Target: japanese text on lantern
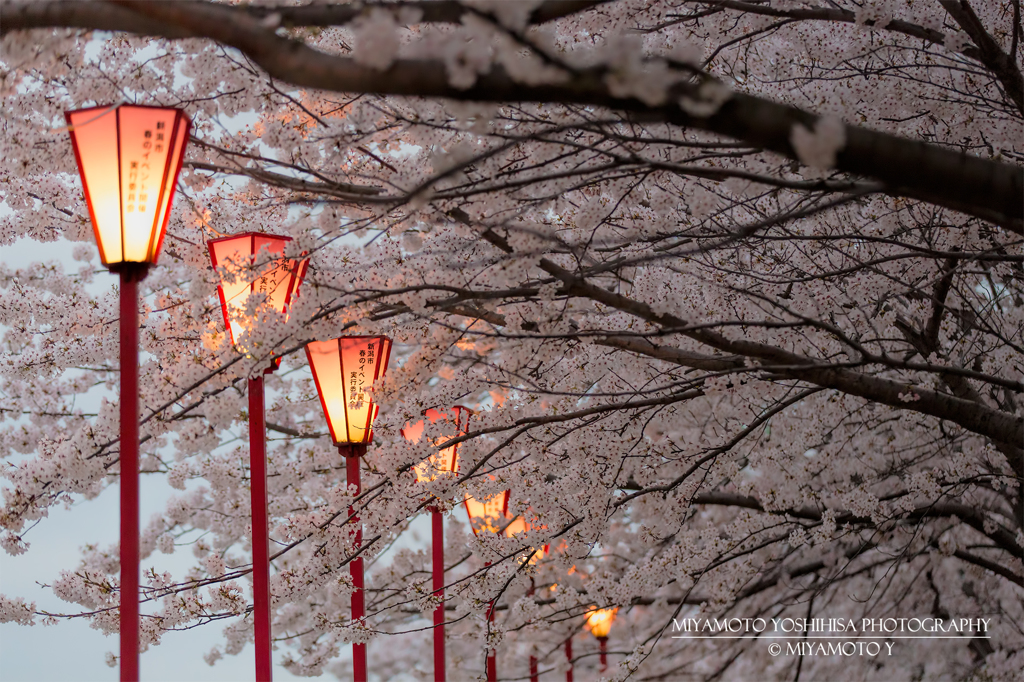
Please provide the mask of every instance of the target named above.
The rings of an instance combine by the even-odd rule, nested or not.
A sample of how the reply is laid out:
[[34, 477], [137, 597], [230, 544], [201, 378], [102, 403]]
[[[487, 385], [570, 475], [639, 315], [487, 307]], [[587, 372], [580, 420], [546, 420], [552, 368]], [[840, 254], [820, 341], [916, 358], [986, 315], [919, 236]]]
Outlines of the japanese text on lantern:
[[375, 354], [374, 343], [369, 343], [366, 350], [359, 350], [359, 362], [358, 371], [350, 371], [350, 401], [349, 405], [350, 409], [356, 409], [361, 408], [365, 400], [366, 368], [374, 366]]
[[151, 150], [159, 154], [163, 152], [165, 140], [165, 122], [157, 120], [155, 135], [153, 130], [148, 128], [143, 131], [143, 141], [141, 147], [141, 155], [139, 159], [131, 160], [129, 164], [128, 191], [125, 203], [125, 211], [131, 213], [137, 210], [142, 213], [146, 212], [149, 192], [148, 182], [151, 175], [149, 160]]

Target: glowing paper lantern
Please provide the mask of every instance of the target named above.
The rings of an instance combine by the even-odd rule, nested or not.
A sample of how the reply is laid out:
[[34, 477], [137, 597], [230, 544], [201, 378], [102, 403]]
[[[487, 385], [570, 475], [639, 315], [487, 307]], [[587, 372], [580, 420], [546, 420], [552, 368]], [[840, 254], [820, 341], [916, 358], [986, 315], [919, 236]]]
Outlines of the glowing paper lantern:
[[378, 410], [369, 391], [373, 383], [384, 375], [390, 358], [391, 340], [383, 336], [346, 336], [328, 341], [307, 343], [306, 352], [333, 441], [337, 444], [368, 443], [372, 440], [372, 425]]
[[103, 106], [76, 110], [65, 113], [75, 155], [83, 182], [84, 191], [102, 261], [113, 270], [123, 263], [151, 264], [157, 261], [168, 221], [174, 192], [192, 122], [181, 109], [124, 104], [112, 107]]
[[[307, 260], [284, 257], [285, 244], [293, 240], [289, 237], [250, 232], [208, 241], [208, 247], [213, 268], [226, 267], [234, 277], [229, 283], [223, 276], [218, 288], [224, 319], [233, 343], [236, 345], [244, 330], [250, 328], [252, 323], [246, 313], [246, 308], [252, 294], [265, 295], [267, 304], [279, 313], [283, 313], [294, 297], [305, 276], [308, 264]], [[253, 268], [259, 252], [264, 249], [276, 256], [271, 264], [250, 275], [247, 271]]]
[[612, 625], [616, 617], [618, 607], [613, 608], [595, 610], [587, 613], [587, 622], [585, 626], [591, 633], [595, 637], [599, 639], [608, 637]]
[[[373, 383], [385, 374], [390, 356], [391, 340], [382, 336], [347, 336], [323, 342], [307, 343], [306, 352], [333, 441], [346, 457], [347, 484], [357, 496], [361, 493], [360, 462], [372, 437], [372, 425], [378, 411], [369, 391]], [[365, 619], [363, 557], [356, 557], [349, 563], [354, 589], [351, 599], [352, 621], [363, 625]], [[352, 642], [354, 682], [367, 682], [367, 666], [366, 643]], [[354, 508], [349, 506], [349, 517], [355, 528], [355, 546], [361, 546], [362, 530]]]
[[[507, 510], [510, 491], [506, 490], [483, 501], [467, 496], [464, 502], [470, 521], [471, 527], [475, 535], [482, 531], [496, 533], [502, 529], [507, 519]], [[485, 661], [486, 675], [488, 682], [493, 682], [497, 680], [496, 664], [496, 651], [490, 648]], [[486, 615], [490, 623], [494, 620], [494, 610], [495, 602], [492, 601]]]
[[[207, 244], [214, 269], [222, 268], [218, 291], [225, 323], [233, 344], [237, 345], [244, 330], [251, 328], [253, 322], [246, 308], [253, 294], [264, 295], [266, 304], [283, 314], [305, 276], [308, 261], [283, 257], [285, 246], [292, 238], [251, 232], [211, 240]], [[265, 396], [262, 375], [249, 378], [250, 441], [254, 601], [254, 630], [257, 680], [271, 680], [272, 672], [269, 567], [268, 513], [266, 479]], [[253, 271], [262, 250], [276, 257]], [[281, 358], [275, 358], [273, 364], [263, 371], [270, 374], [279, 364]]]

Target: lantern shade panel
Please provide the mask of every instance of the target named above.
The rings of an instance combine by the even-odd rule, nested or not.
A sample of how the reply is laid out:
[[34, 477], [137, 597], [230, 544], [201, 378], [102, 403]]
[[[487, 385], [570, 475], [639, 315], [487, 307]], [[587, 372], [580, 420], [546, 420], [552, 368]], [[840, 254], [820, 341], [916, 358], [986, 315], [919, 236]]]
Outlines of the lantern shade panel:
[[372, 424], [379, 410], [373, 402], [369, 390], [373, 383], [385, 374], [390, 355], [391, 341], [385, 336], [349, 336], [323, 342], [312, 342], [306, 346], [307, 356], [333, 440], [336, 444], [367, 443], [372, 440]]
[[498, 533], [505, 524], [510, 491], [506, 490], [483, 501], [478, 500], [468, 495], [464, 502], [474, 535], [482, 531]]
[[[426, 419], [432, 424], [444, 421], [453, 422], [456, 427], [456, 435], [452, 437], [443, 437], [436, 440], [434, 444], [440, 446], [452, 438], [464, 435], [467, 431], [469, 418], [473, 411], [468, 408], [457, 405], [450, 412], [446, 412], [431, 408], [424, 411], [425, 420], [421, 420], [402, 429], [402, 435], [408, 440], [414, 443], [418, 443], [425, 429]], [[457, 471], [458, 444], [449, 447], [443, 448], [426, 460], [417, 464], [414, 470], [418, 482], [427, 482], [435, 480], [439, 474], [448, 473]]]
[[[233, 344], [237, 344], [238, 340], [251, 323], [246, 313], [246, 308], [250, 298], [254, 293], [264, 295], [266, 304], [282, 314], [295, 296], [305, 276], [308, 264], [305, 259], [285, 258], [284, 253], [286, 244], [292, 240], [288, 237], [251, 232], [212, 240], [207, 243], [213, 268], [227, 267], [235, 279], [230, 282], [222, 278], [218, 288], [225, 324], [229, 331]], [[263, 267], [257, 277], [255, 270], [250, 274], [245, 271], [252, 268], [263, 248], [276, 257], [270, 266]]]
[[181, 109], [133, 105], [120, 105], [112, 107], [95, 107], [66, 112], [65, 115], [102, 261], [106, 266], [116, 266], [122, 263], [156, 263], [169, 219], [174, 190], [181, 168], [191, 122]]

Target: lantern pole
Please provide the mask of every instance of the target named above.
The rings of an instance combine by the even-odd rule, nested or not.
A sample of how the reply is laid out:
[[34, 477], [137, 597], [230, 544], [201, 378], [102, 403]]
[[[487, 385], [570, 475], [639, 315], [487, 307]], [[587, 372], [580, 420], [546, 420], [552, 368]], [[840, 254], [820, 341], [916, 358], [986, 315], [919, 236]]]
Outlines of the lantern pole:
[[[529, 660], [529, 666], [530, 682], [538, 682], [538, 659], [531, 653]], [[530, 588], [528, 594], [528, 596], [532, 598], [535, 593], [535, 582], [533, 576], [530, 579]]]
[[[487, 682], [497, 682], [496, 661], [496, 649], [488, 649], [486, 661], [486, 668]], [[496, 601], [492, 601], [489, 606], [487, 617], [489, 623], [493, 623], [494, 619], [494, 613]], [[489, 567], [490, 562], [486, 563]]]
[[270, 571], [268, 503], [267, 492], [267, 464], [265, 414], [265, 391], [263, 374], [248, 378], [250, 457], [250, 478], [253, 570], [255, 667], [256, 682], [272, 682], [271, 628], [269, 575]]
[[[350, 571], [354, 589], [351, 599], [353, 622], [365, 623], [365, 604], [363, 559], [360, 555], [350, 562]], [[355, 486], [355, 497], [361, 493], [360, 469], [361, 458], [366, 452], [366, 445], [361, 443], [339, 445], [339, 452], [346, 457], [346, 482], [349, 487]], [[353, 662], [354, 682], [368, 682], [366, 643], [353, 643]], [[362, 540], [362, 529], [359, 518], [355, 516], [354, 507], [350, 505], [349, 510], [350, 521], [356, 525], [355, 538], [355, 547], [360, 547]]]
[[572, 636], [571, 633], [565, 644], [565, 653], [569, 666], [566, 672], [566, 682], [574, 682], [573, 665], [572, 642]]
[[606, 672], [608, 666], [607, 663], [607, 637], [597, 637], [599, 643], [600, 661], [600, 672], [602, 673]]
[[120, 346], [120, 496], [121, 513], [120, 530], [120, 608], [119, 612], [120, 650], [120, 678], [122, 682], [136, 682], [139, 678], [139, 639], [140, 623], [139, 600], [139, 449], [138, 328], [139, 321], [138, 282], [144, 278], [148, 270], [148, 263], [125, 263], [119, 264]]
[[433, 594], [440, 600], [434, 611], [434, 630], [433, 634], [434, 654], [434, 674], [435, 682], [446, 682], [445, 627], [444, 590], [444, 549], [443, 514], [436, 506], [431, 509], [432, 515], [432, 572]]

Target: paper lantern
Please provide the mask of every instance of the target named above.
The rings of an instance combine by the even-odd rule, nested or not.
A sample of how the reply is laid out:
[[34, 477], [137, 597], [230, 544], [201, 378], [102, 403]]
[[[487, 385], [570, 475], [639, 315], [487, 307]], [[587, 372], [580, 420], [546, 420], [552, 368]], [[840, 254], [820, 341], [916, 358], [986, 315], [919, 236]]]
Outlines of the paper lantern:
[[[305, 276], [308, 265], [308, 260], [288, 258], [284, 256], [285, 245], [293, 240], [289, 237], [250, 232], [211, 240], [207, 244], [213, 268], [226, 267], [233, 276], [233, 281], [228, 281], [222, 276], [218, 289], [224, 320], [233, 344], [237, 343], [243, 332], [251, 327], [251, 322], [246, 313], [247, 304], [253, 294], [264, 295], [266, 303], [279, 313], [283, 313], [294, 298]], [[274, 255], [274, 260], [257, 273], [252, 269], [262, 249]]]
[[169, 218], [172, 200], [192, 122], [181, 109], [125, 104], [81, 109], [64, 113], [83, 184], [84, 192], [102, 261], [108, 268], [117, 269], [122, 263], [151, 264], [157, 261]]
[[369, 391], [373, 383], [385, 374], [390, 356], [391, 340], [383, 336], [346, 336], [328, 341], [308, 343], [306, 352], [333, 441], [337, 444], [368, 443], [372, 440], [372, 425], [378, 410]]

